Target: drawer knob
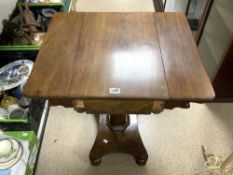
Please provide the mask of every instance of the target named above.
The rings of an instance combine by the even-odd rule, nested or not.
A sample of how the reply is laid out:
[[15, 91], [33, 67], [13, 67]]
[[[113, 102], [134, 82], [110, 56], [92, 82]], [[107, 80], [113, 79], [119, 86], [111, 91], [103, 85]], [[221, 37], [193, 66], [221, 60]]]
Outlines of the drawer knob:
[[156, 114], [158, 114], [162, 112], [164, 110], [165, 102], [161, 101], [154, 101], [153, 103], [152, 112]]
[[84, 106], [84, 101], [82, 100], [75, 100], [73, 101], [72, 102], [73, 106], [76, 111], [80, 113], [82, 113], [86, 111], [85, 104]]

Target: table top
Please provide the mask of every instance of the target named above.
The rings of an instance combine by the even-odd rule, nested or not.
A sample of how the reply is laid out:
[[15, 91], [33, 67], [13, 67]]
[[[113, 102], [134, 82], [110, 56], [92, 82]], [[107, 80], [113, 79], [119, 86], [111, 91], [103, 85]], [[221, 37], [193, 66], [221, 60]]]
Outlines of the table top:
[[49, 29], [35, 63], [33, 70], [25, 88], [25, 95], [33, 98], [62, 99], [120, 99], [177, 100], [196, 101], [209, 100], [214, 98], [214, 92], [210, 81], [203, 66], [199, 53], [185, 15], [181, 13], [146, 13], [142, 12], [136, 13], [81, 13], [59, 13], [54, 16], [50, 25]]

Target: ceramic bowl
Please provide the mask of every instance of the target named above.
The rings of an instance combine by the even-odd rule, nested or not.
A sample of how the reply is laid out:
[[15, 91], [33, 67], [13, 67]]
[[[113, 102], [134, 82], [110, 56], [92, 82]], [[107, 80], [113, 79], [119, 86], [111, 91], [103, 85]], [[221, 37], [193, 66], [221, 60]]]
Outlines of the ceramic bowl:
[[11, 155], [13, 152], [13, 144], [11, 140], [9, 139], [2, 139], [0, 142], [0, 159], [4, 159]]
[[[8, 169], [15, 165], [21, 158], [23, 151], [22, 146], [19, 141], [18, 141], [15, 139], [8, 138], [0, 140], [0, 144], [1, 154], [2, 156], [0, 158], [0, 170], [7, 169]], [[10, 150], [9, 151], [9, 146], [10, 146]], [[9, 144], [10, 142], [10, 145]]]

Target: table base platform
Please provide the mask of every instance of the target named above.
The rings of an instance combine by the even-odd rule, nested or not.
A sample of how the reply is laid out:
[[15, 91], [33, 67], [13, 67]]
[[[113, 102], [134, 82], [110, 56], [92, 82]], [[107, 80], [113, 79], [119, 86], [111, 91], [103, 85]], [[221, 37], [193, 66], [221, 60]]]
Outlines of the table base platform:
[[99, 120], [99, 127], [97, 136], [93, 146], [90, 152], [89, 157], [92, 165], [100, 165], [102, 156], [106, 155], [106, 154], [119, 152], [131, 154], [135, 159], [136, 163], [141, 166], [146, 164], [148, 157], [147, 151], [144, 146], [138, 129], [137, 120], [137, 115], [111, 115], [101, 114]]

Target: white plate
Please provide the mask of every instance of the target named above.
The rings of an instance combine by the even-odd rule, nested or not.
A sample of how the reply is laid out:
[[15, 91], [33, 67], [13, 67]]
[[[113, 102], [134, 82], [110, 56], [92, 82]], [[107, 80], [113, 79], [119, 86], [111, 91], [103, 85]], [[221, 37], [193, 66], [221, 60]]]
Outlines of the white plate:
[[22, 147], [22, 146], [17, 140], [13, 139], [10, 138], [11, 141], [13, 145], [13, 150], [14, 150], [12, 154], [6, 158], [2, 157], [0, 160], [1, 160], [0, 165], [0, 169], [6, 169], [10, 168], [14, 165], [19, 161], [21, 157], [23, 152]]
[[9, 63], [0, 69], [0, 91], [8, 90], [16, 87], [25, 82], [29, 77], [31, 73], [33, 66], [33, 61], [27, 60], [20, 60]]

